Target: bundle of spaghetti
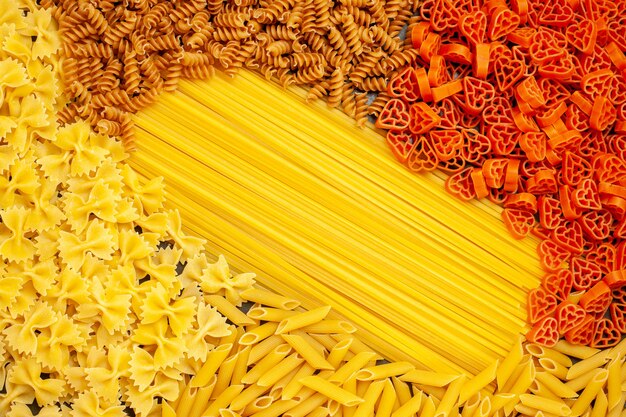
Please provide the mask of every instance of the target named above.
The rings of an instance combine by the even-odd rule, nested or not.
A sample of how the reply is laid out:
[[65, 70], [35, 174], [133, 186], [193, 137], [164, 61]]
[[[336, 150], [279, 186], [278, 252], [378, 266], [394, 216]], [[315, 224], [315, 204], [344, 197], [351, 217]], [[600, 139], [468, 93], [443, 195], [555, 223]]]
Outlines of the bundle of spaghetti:
[[[527, 289], [536, 285], [539, 269], [532, 242], [513, 242], [502, 233], [497, 207], [479, 202], [472, 208], [450, 204], [454, 201], [440, 192], [441, 179], [434, 176], [416, 177], [397, 168], [390, 159], [380, 158], [382, 151], [377, 132], [354, 129], [346, 117], [302, 104], [297, 93], [284, 92], [254, 75], [245, 73], [231, 81], [219, 76], [207, 83], [182, 82], [179, 93], [167, 96], [136, 117], [139, 152], [131, 161], [137, 171], [147, 176], [166, 175], [171, 185], [170, 198], [182, 211], [188, 226], [228, 255], [235, 268], [262, 271], [261, 283], [276, 291], [293, 297], [301, 293], [307, 294], [313, 304], [303, 303], [308, 308], [328, 302], [363, 330], [364, 340], [393, 360], [413, 360], [429, 357], [429, 367], [479, 372], [490, 361], [503, 355], [525, 318], [523, 302]], [[246, 252], [235, 249], [245, 241]]]

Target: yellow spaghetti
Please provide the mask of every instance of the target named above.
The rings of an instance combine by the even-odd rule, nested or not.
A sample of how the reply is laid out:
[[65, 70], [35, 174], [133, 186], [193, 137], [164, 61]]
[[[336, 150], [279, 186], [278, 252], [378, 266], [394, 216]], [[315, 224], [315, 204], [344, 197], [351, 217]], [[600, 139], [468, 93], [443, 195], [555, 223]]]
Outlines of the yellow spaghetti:
[[417, 361], [434, 370], [478, 373], [496, 358], [503, 356], [524, 324], [524, 297], [527, 290], [537, 285], [540, 272], [532, 238], [519, 242], [508, 238], [501, 225], [497, 206], [481, 202], [463, 206], [442, 192], [442, 176], [416, 176], [407, 172], [387, 155], [380, 135], [371, 129], [358, 130], [344, 115], [321, 106], [303, 104], [301, 90], [283, 90], [246, 71], [232, 80], [220, 75], [207, 82], [182, 82], [178, 93], [162, 97], [160, 102], [136, 116], [138, 150], [130, 160], [136, 170], [146, 176], [163, 175], [168, 178], [170, 202], [182, 210], [186, 226], [209, 241], [213, 252], [224, 253], [236, 269], [259, 271], [262, 285], [302, 301], [308, 309], [327, 303], [359, 327], [361, 338], [390, 360]]

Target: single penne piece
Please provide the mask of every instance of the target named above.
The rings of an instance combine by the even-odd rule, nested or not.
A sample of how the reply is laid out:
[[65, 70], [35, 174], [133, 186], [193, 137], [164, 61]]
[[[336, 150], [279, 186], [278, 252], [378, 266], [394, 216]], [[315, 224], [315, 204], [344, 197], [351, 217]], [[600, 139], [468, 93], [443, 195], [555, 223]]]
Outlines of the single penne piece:
[[281, 398], [283, 390], [287, 385], [287, 384], [293, 380], [298, 371], [302, 365], [296, 368], [272, 385], [270, 387], [269, 395], [275, 400]]
[[380, 381], [376, 381], [372, 383], [368, 386], [366, 391], [362, 397], [364, 401], [359, 405], [354, 414], [353, 417], [368, 417], [373, 414], [376, 403], [381, 395], [385, 386], [385, 379]]
[[522, 370], [519, 374], [515, 379], [513, 384], [507, 392], [515, 395], [512, 401], [505, 405], [503, 408], [506, 415], [510, 414], [514, 408], [515, 404], [519, 401], [518, 395], [523, 393], [527, 391], [531, 384], [534, 379], [536, 373], [534, 363], [531, 359], [524, 366]]
[[529, 388], [530, 393], [542, 397], [549, 398], [555, 400], [562, 400], [562, 398], [555, 394], [535, 377], [535, 379]]
[[475, 411], [472, 417], [486, 417], [492, 414], [491, 398], [489, 396], [485, 396], [485, 397], [481, 399], [481, 401], [479, 405]]
[[250, 346], [246, 346], [239, 351], [237, 359], [234, 366], [233, 373], [231, 379], [231, 384], [237, 385], [241, 383], [243, 377], [247, 372], [248, 365], [247, 365], [251, 348]]
[[181, 396], [180, 400], [177, 405], [176, 412], [177, 415], [188, 415], [193, 405], [194, 400], [197, 392], [197, 388], [194, 388], [189, 385], [187, 385]]
[[263, 387], [253, 384], [246, 387], [235, 397], [232, 400], [230, 404], [230, 408], [237, 411], [242, 410], [255, 400], [264, 394], [269, 391], [269, 387]]
[[393, 362], [366, 368], [365, 368], [357, 372], [356, 375], [357, 380], [366, 381], [378, 380], [394, 376], [399, 377], [415, 369], [414, 365], [408, 362]]
[[293, 353], [280, 362], [272, 369], [265, 374], [262, 375], [256, 383], [261, 386], [270, 387], [277, 383], [281, 379], [286, 375], [290, 373], [300, 366], [305, 360], [297, 353]]
[[469, 398], [473, 396], [492, 382], [496, 377], [499, 364], [499, 360], [497, 360], [488, 367], [466, 382], [461, 389], [458, 400], [459, 404], [464, 404]]
[[306, 326], [301, 328], [302, 331], [309, 333], [316, 334], [348, 334], [355, 333], [357, 329], [349, 322], [342, 320], [332, 320], [326, 319], [317, 323]]
[[220, 413], [220, 409], [227, 408], [233, 399], [243, 390], [244, 386], [242, 385], [231, 385], [224, 390], [220, 395], [216, 397], [214, 401], [209, 405], [202, 415], [202, 417], [217, 417]]
[[257, 362], [264, 357], [275, 348], [280, 345], [284, 343], [284, 339], [277, 335], [268, 337], [259, 343], [252, 345], [250, 353], [248, 359], [248, 366]]
[[411, 393], [410, 385], [402, 381], [395, 377], [392, 377], [391, 380], [393, 384], [394, 388], [396, 392], [398, 406], [402, 405], [411, 399], [412, 396]]
[[[356, 382], [356, 391], [355, 391], [358, 396], [363, 398], [368, 388], [371, 384], [373, 382], [369, 381], [361, 381], [357, 379]], [[354, 376], [356, 380], [356, 375], [354, 375]]]
[[412, 398], [410, 399], [392, 413], [392, 417], [408, 417], [416, 415], [419, 411], [422, 404], [423, 394], [420, 390], [416, 392], [414, 392]]
[[286, 310], [292, 310], [296, 308], [301, 304], [297, 301], [260, 288], [250, 288], [240, 293], [240, 296], [245, 300], [254, 302], [263, 305]]
[[271, 404], [263, 410], [256, 413], [250, 415], [250, 417], [277, 417], [285, 414], [285, 412], [291, 409], [296, 406], [298, 402], [294, 400], [279, 400]]
[[435, 401], [437, 406], [445, 394], [447, 388], [443, 387], [436, 387], [428, 385], [418, 384], [414, 384], [413, 386], [422, 391], [426, 394], [432, 397]]
[[299, 335], [289, 334], [280, 335], [287, 343], [290, 346], [310, 365], [316, 369], [334, 370], [335, 369], [312, 345], [308, 343], [306, 339]]
[[368, 363], [376, 357], [376, 354], [372, 352], [362, 352], [357, 354], [351, 359], [338, 369], [337, 369], [335, 373], [327, 379], [331, 382], [342, 383], [346, 381], [350, 376], [357, 372], [361, 369]]
[[264, 358], [257, 363], [241, 378], [241, 382], [245, 384], [251, 384], [256, 382], [261, 376], [265, 374], [277, 365], [281, 361], [292, 351], [292, 347], [288, 344], [283, 344], [278, 346], [273, 350]]
[[292, 332], [291, 331], [290, 335], [296, 335], [301, 337], [317, 351], [324, 356], [326, 354], [327, 350], [324, 344], [320, 342], [313, 336], [301, 330], [296, 330]]
[[[252, 414], [257, 413], [266, 409], [274, 402], [273, 398], [267, 395], [261, 396], [255, 399], [248, 404], [241, 414], [246, 416]], [[232, 405], [230, 406], [235, 408]]]
[[[327, 407], [319, 406], [305, 416], [308, 417], [326, 417], [330, 415], [330, 411]], [[337, 416], [337, 413], [333, 415]]]
[[281, 322], [287, 318], [298, 314], [298, 312], [291, 310], [286, 310], [267, 307], [255, 307], [248, 310], [247, 316], [253, 319], [258, 320], [276, 322]]
[[621, 361], [619, 358], [613, 358], [607, 367], [608, 374], [607, 383], [607, 408], [611, 409], [616, 406], [619, 402], [622, 394], [622, 383], [621, 372], [622, 364], [624, 361], [622, 357]]
[[222, 392], [226, 390], [230, 383], [236, 364], [238, 356], [238, 353], [237, 353], [224, 360], [219, 369], [217, 375], [217, 380], [213, 392], [211, 396], [212, 399], [217, 398]]
[[329, 353], [326, 359], [330, 363], [333, 368], [337, 369], [346, 356], [354, 339], [350, 338], [351, 339], [346, 339], [336, 343], [332, 348]]
[[332, 307], [328, 306], [323, 306], [307, 311], [303, 312], [287, 318], [280, 322], [275, 334], [284, 334], [319, 322], [325, 319]]
[[507, 405], [511, 403], [515, 403], [516, 395], [511, 393], [498, 393], [490, 397], [490, 407], [491, 413], [495, 413], [499, 412]]
[[593, 370], [578, 376], [577, 377], [566, 382], [565, 385], [573, 390], [578, 392], [586, 387], [595, 374], [594, 374]]
[[335, 339], [332, 338], [331, 334], [327, 334], [319, 333], [316, 334], [310, 333], [303, 329], [298, 332], [293, 332], [293, 334], [299, 334], [301, 333], [309, 335], [310, 337], [324, 347], [325, 351], [330, 351], [335, 345], [337, 343]]
[[206, 386], [199, 388], [197, 392], [193, 401], [193, 404], [188, 414], [189, 417], [201, 417], [202, 414], [207, 407], [215, 385], [217, 379], [214, 374], [211, 380]]
[[226, 408], [221, 408], [219, 411], [219, 416], [222, 417], [242, 417], [241, 414], [238, 413], [230, 409]]
[[380, 417], [390, 417], [397, 399], [396, 394], [395, 388], [393, 384], [390, 379], [386, 379], [384, 383], [384, 387], [376, 408], [375, 416]]
[[621, 417], [625, 408], [626, 404], [626, 390], [624, 393], [623, 391], [620, 401], [617, 406], [614, 407], [608, 411], [607, 417]]
[[511, 374], [506, 383], [503, 387], [498, 387], [500, 392], [511, 392], [512, 387], [517, 383], [520, 376], [533, 362], [531, 355], [524, 355], [514, 370]]
[[461, 390], [464, 385], [467, 381], [467, 377], [465, 375], [461, 375], [461, 376], [453, 381], [449, 384], [445, 393], [440, 403], [437, 407], [435, 414], [435, 417], [445, 417], [449, 416], [454, 406], [457, 402]]
[[226, 300], [224, 297], [216, 295], [205, 295], [204, 297], [207, 303], [214, 307], [224, 316], [230, 320], [230, 321], [238, 326], [243, 326], [256, 324], [256, 321], [249, 317], [235, 306]]
[[575, 358], [580, 359], [587, 359], [601, 351], [600, 349], [593, 348], [588, 346], [582, 345], [573, 344], [561, 338], [553, 348], [556, 351]]
[[538, 345], [538, 344], [531, 343], [531, 344], [526, 345], [526, 351], [533, 356], [539, 358], [549, 358], [560, 364], [568, 368], [572, 366], [572, 361], [570, 357], [562, 353], [552, 349]]
[[576, 391], [569, 387], [558, 378], [552, 374], [548, 372], [544, 371], [538, 371], [535, 375], [536, 380], [542, 383], [546, 387], [554, 394], [559, 397], [565, 399], [578, 397], [578, 393]]
[[582, 415], [589, 406], [598, 393], [604, 386], [608, 378], [608, 371], [604, 369], [599, 369], [592, 371], [595, 374], [578, 398], [571, 407], [571, 417], [577, 417]]
[[317, 408], [322, 406], [324, 403], [328, 402], [328, 397], [320, 393], [316, 393], [303, 400], [298, 402], [295, 406], [287, 411], [284, 415], [284, 417], [303, 417], [310, 413]]
[[330, 399], [334, 400], [345, 406], [355, 406], [363, 402], [363, 399], [352, 393], [351, 392], [315, 375], [302, 378], [299, 380], [303, 385], [312, 389], [326, 396]]
[[566, 379], [571, 380], [600, 367], [607, 363], [609, 360], [609, 350], [599, 352], [595, 355], [586, 359], [580, 361], [570, 367], [567, 373]]
[[600, 390], [595, 398], [593, 408], [590, 417], [604, 417], [607, 415], [609, 407], [608, 406], [608, 399], [606, 395], [603, 390]]
[[267, 322], [243, 334], [239, 340], [239, 344], [246, 346], [256, 344], [269, 337], [275, 334], [278, 324], [274, 322]]
[[[423, 404], [422, 404], [420, 413], [420, 417], [434, 417], [436, 410], [436, 406], [432, 398], [432, 397], [425, 395], [423, 399], [422, 400]], [[465, 411], [465, 406], [464, 409]]]
[[[329, 400], [326, 406], [329, 411], [330, 415], [333, 416], [339, 414], [343, 415], [344, 411], [344, 406], [341, 405], [341, 404], [334, 400]], [[352, 417], [353, 413], [354, 407], [348, 407], [350, 417]]]
[[[356, 338], [349, 334], [333, 334], [332, 336], [335, 340], [340, 341], [347, 339], [352, 339], [352, 342], [350, 346], [350, 351], [356, 355], [357, 354], [363, 352], [372, 352], [372, 349], [360, 340]], [[382, 359], [381, 355], [376, 354], [374, 360]]]
[[509, 351], [504, 359], [500, 364], [496, 373], [497, 385], [501, 391], [521, 361], [524, 355], [524, 349], [522, 343], [526, 339], [519, 333], [517, 339]]
[[243, 332], [244, 327], [240, 327], [233, 325], [231, 325], [228, 327], [230, 331], [230, 334], [221, 338], [220, 339], [218, 346], [220, 345], [227, 344], [232, 344], [233, 346], [237, 345], [240, 336], [239, 332]]
[[561, 400], [556, 400], [531, 394], [521, 394], [519, 396], [520, 402], [524, 405], [535, 409], [540, 410], [546, 413], [554, 414], [560, 416], [567, 416], [571, 413], [571, 409]]
[[566, 380], [567, 374], [569, 369], [551, 359], [547, 358], [540, 358], [538, 361], [541, 368], [545, 371], [553, 375], [561, 380]]
[[421, 370], [413, 370], [399, 377], [400, 380], [416, 384], [426, 385], [436, 387], [441, 387], [445, 386], [449, 384], [461, 375], [445, 374], [437, 372]]
[[194, 378], [190, 382], [190, 387], [199, 387], [206, 386], [228, 356], [232, 348], [232, 344], [224, 344], [215, 348], [207, 355], [207, 359]]
[[291, 381], [289, 381], [282, 391], [281, 397], [283, 400], [287, 399], [291, 399], [301, 390], [303, 386], [300, 381], [302, 377], [313, 375], [316, 369], [307, 363], [304, 363], [299, 369]]
[[[461, 416], [464, 417], [472, 417], [474, 412], [478, 407], [482, 398], [481, 392], [478, 392], [465, 401], [462, 411]], [[433, 410], [433, 417], [435, 410]], [[428, 398], [431, 399], [431, 397]]]

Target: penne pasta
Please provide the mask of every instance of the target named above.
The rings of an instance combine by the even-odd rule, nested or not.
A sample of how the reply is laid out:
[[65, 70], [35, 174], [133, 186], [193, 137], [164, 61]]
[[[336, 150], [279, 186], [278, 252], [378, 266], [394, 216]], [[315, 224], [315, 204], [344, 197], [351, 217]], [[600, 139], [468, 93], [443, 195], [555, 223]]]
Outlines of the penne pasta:
[[193, 388], [188, 384], [183, 392], [177, 405], [176, 412], [177, 415], [189, 415], [194, 402], [195, 397], [197, 392], [197, 388]]
[[362, 395], [363, 403], [359, 404], [352, 417], [368, 417], [374, 413], [375, 406], [384, 389], [387, 379], [384, 380], [376, 381], [368, 385], [366, 392]]
[[237, 359], [234, 366], [233, 373], [231, 379], [231, 384], [238, 384], [242, 383], [242, 379], [247, 372], [249, 357], [251, 348], [250, 346], [246, 346], [238, 352]]
[[284, 415], [284, 417], [303, 417], [312, 412], [317, 408], [322, 406], [324, 403], [328, 402], [328, 398], [322, 394], [316, 393], [301, 401], [296, 405], [287, 411]]
[[410, 385], [402, 381], [395, 377], [392, 377], [391, 380], [393, 384], [396, 393], [397, 401], [397, 405], [400, 406], [408, 402], [411, 398], [411, 392]]
[[551, 359], [547, 358], [540, 358], [538, 361], [541, 368], [545, 371], [562, 380], [566, 380], [568, 372], [568, 368], [567, 368]]
[[284, 320], [299, 313], [295, 312], [296, 311], [264, 307], [255, 307], [248, 310], [247, 316], [253, 319], [258, 320], [276, 322], [280, 322]]
[[350, 334], [355, 333], [357, 329], [350, 323], [344, 320], [330, 320], [326, 319], [317, 323], [306, 326], [301, 328], [301, 330], [308, 333], [317, 334]]
[[[478, 407], [482, 398], [480, 391], [465, 401], [461, 414], [462, 417], [472, 417], [475, 411]], [[434, 408], [432, 414], [434, 417]], [[429, 396], [429, 400], [431, 399]]]
[[257, 382], [258, 385], [266, 387], [272, 387], [285, 376], [297, 369], [304, 361], [304, 359], [296, 353], [290, 355], [280, 362], [274, 367], [260, 377]]
[[420, 410], [422, 403], [423, 396], [421, 392], [416, 392], [418, 393], [414, 393], [412, 398], [406, 402], [396, 410], [392, 413], [392, 417], [409, 417], [417, 414]]
[[497, 385], [501, 391], [522, 360], [524, 354], [524, 350], [522, 344], [524, 337], [518, 334], [515, 342], [499, 366], [496, 373]]
[[435, 413], [435, 417], [446, 417], [450, 415], [454, 406], [457, 402], [462, 388], [467, 381], [467, 377], [465, 375], [461, 375], [461, 376], [453, 381], [448, 385], [447, 389], [438, 406]]
[[[316, 408], [312, 411], [305, 416], [307, 417], [325, 417], [330, 415], [330, 412], [328, 408], [320, 406]], [[337, 415], [336, 413], [335, 416]]]
[[251, 330], [246, 332], [239, 340], [239, 344], [244, 345], [251, 345], [256, 344], [269, 337], [273, 335], [278, 327], [278, 323], [271, 322], [267, 322]]
[[[436, 406], [432, 398], [428, 396], [423, 400], [423, 405], [422, 405], [420, 413], [420, 417], [434, 417], [436, 410]], [[467, 407], [467, 404], [464, 408], [464, 412]], [[469, 416], [470, 409], [468, 409], [468, 414]]]
[[330, 311], [331, 307], [329, 306], [318, 307], [318, 308], [303, 312], [287, 318], [280, 322], [275, 334], [281, 334], [288, 333], [295, 330], [318, 323], [326, 317]]
[[254, 302], [258, 304], [272, 307], [283, 310], [292, 310], [296, 308], [301, 304], [297, 301], [280, 295], [272, 291], [268, 291], [260, 288], [251, 288], [241, 292], [240, 296], [245, 300]]
[[206, 386], [227, 357], [232, 349], [232, 344], [223, 344], [212, 350], [208, 355], [207, 359], [194, 378], [190, 382], [190, 387], [201, 387]]
[[297, 335], [291, 335], [283, 334], [281, 336], [287, 343], [292, 348], [311, 366], [316, 369], [334, 370], [334, 367], [314, 348], [301, 336]]
[[593, 377], [578, 398], [571, 407], [571, 416], [576, 417], [581, 416], [589, 407], [591, 403], [605, 384], [608, 378], [608, 371], [601, 369], [593, 370]]
[[223, 361], [218, 370], [216, 383], [211, 397], [213, 399], [217, 398], [221, 394], [229, 387], [236, 364], [237, 360], [239, 354], [238, 353], [229, 357]]
[[220, 414], [220, 410], [228, 407], [232, 400], [243, 390], [244, 386], [242, 385], [230, 385], [222, 392], [214, 400], [207, 408], [203, 413], [202, 417], [216, 417]]
[[[216, 380], [215, 376], [208, 385], [198, 389], [194, 399], [192, 407], [187, 415], [190, 417], [201, 417], [203, 413], [206, 409], [209, 403], [209, 402]], [[180, 415], [186, 415], [181, 413]]]
[[241, 379], [242, 382], [246, 384], [251, 384], [257, 382], [259, 378], [271, 370], [287, 356], [292, 350], [291, 346], [288, 344], [283, 344], [278, 346], [266, 356], [253, 366]]
[[230, 320], [230, 321], [239, 326], [256, 324], [256, 321], [250, 318], [244, 313], [235, 306], [230, 303], [223, 297], [215, 295], [204, 295], [206, 302], [215, 307], [219, 312]]
[[265, 395], [267, 396], [261, 396], [257, 398], [247, 405], [244, 410], [242, 414], [245, 415], [249, 415], [260, 412], [268, 408], [274, 401], [272, 397]]
[[491, 401], [490, 397], [486, 396], [482, 398], [480, 403], [473, 415], [473, 417], [485, 417], [489, 416], [492, 412], [492, 408]]
[[252, 345], [250, 353], [248, 359], [248, 365], [254, 364], [264, 357], [270, 352], [278, 346], [284, 343], [284, 339], [277, 335], [275, 336], [271, 336], [256, 344]]
[[576, 378], [593, 370], [599, 368], [607, 363], [609, 359], [609, 351], [601, 351], [596, 354], [588, 358], [582, 360], [571, 366], [568, 371], [566, 377], [567, 380], [571, 380]]
[[600, 352], [600, 350], [592, 347], [570, 343], [567, 340], [561, 339], [556, 344], [553, 349], [556, 351], [575, 358], [580, 359], [586, 359], [591, 357]]
[[622, 384], [624, 381], [621, 376], [621, 371], [624, 360], [623, 358], [620, 360], [617, 358], [611, 360], [607, 367], [608, 374], [607, 383], [607, 408], [610, 409], [614, 408], [619, 402], [623, 391]]
[[594, 401], [593, 408], [590, 417], [605, 417], [608, 413], [609, 408], [607, 395], [605, 394], [603, 390], [600, 390], [597, 395]]
[[567, 416], [571, 414], [571, 410], [563, 401], [559, 400], [550, 399], [548, 398], [530, 394], [520, 394], [519, 398], [522, 404], [528, 407], [543, 411], [544, 413], [548, 413], [553, 414], [559, 416]]
[[341, 383], [345, 382], [346, 380], [361, 369], [368, 363], [376, 357], [376, 354], [371, 352], [362, 352], [357, 354], [351, 359], [338, 369], [337, 369], [335, 373], [328, 378], [330, 382]]
[[333, 346], [328, 355], [326, 359], [331, 365], [336, 370], [346, 357], [346, 356], [349, 351], [354, 339], [350, 338], [338, 342]]
[[291, 399], [295, 397], [297, 393], [301, 390], [303, 386], [300, 380], [304, 377], [308, 376], [313, 375], [316, 369], [307, 363], [304, 363], [299, 369], [292, 379], [286, 385], [282, 391], [281, 398], [284, 399]]
[[366, 381], [378, 380], [390, 377], [398, 377], [407, 373], [415, 369], [413, 364], [406, 362], [393, 362], [386, 364], [365, 368], [357, 372], [356, 375], [357, 380]]
[[550, 373], [545, 371], [538, 371], [535, 375], [537, 381], [541, 382], [543, 384], [554, 394], [560, 398], [575, 398], [578, 396], [577, 391], [562, 382], [563, 381]]
[[279, 400], [271, 404], [263, 410], [256, 413], [249, 415], [252, 417], [277, 417], [285, 414], [285, 412], [291, 409], [296, 405], [297, 405], [297, 401], [293, 400]]
[[534, 343], [526, 345], [526, 351], [533, 356], [539, 358], [548, 358], [568, 368], [572, 366], [572, 361], [570, 357], [562, 353], [552, 349], [538, 345]]
[[161, 417], [177, 417], [175, 410], [170, 406], [168, 402], [164, 401], [162, 404], [162, 412]]
[[486, 368], [474, 377], [468, 380], [461, 389], [459, 395], [458, 404], [464, 404], [469, 399], [486, 387], [496, 378], [499, 365], [499, 361], [497, 359], [492, 365]]
[[317, 376], [308, 376], [300, 379], [300, 381], [304, 386], [308, 387], [345, 406], [355, 406], [363, 402], [363, 399], [345, 389]]
[[260, 386], [256, 384], [253, 384], [246, 387], [231, 400], [230, 407], [234, 410], [243, 410], [250, 404], [258, 398], [259, 398], [269, 390], [269, 388]]
[[459, 377], [459, 375], [445, 374], [440, 373], [431, 371], [417, 370], [413, 370], [399, 377], [400, 380], [417, 384], [426, 385], [436, 387], [442, 387], [447, 385]]
[[387, 417], [391, 416], [393, 409], [397, 399], [395, 388], [391, 380], [387, 379], [384, 383], [384, 387], [381, 395], [377, 405], [375, 415], [379, 417]]

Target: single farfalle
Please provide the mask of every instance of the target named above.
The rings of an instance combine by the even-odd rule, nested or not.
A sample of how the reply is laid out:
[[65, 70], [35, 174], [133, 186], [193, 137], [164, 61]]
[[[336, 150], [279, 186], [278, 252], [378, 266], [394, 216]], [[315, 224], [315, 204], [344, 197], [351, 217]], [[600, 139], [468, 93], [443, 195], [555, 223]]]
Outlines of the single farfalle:
[[113, 161], [111, 157], [107, 156], [99, 165], [95, 171], [88, 173], [72, 177], [67, 180], [67, 190], [72, 193], [79, 195], [86, 199], [89, 195], [91, 191], [98, 183], [103, 182], [115, 195], [121, 195], [123, 187], [120, 165]]
[[86, 377], [89, 386], [93, 392], [110, 404], [115, 403], [119, 397], [120, 385], [119, 378], [128, 376], [129, 372], [130, 353], [125, 346], [109, 346], [107, 350], [106, 363], [104, 366], [90, 367], [85, 369]]
[[50, 306], [45, 301], [37, 301], [27, 312], [14, 318], [8, 319], [9, 325], [2, 331], [10, 347], [15, 351], [21, 354], [35, 355], [37, 352], [37, 338], [41, 331], [49, 327], [56, 322], [58, 318]]
[[30, 283], [39, 295], [45, 296], [54, 283], [58, 272], [58, 267], [52, 258], [47, 260], [39, 261], [30, 261], [25, 263], [23, 269], [18, 273], [24, 284]]
[[219, 344], [219, 339], [223, 337], [230, 336], [232, 331], [226, 322], [226, 318], [220, 314], [218, 310], [201, 300], [197, 308], [197, 318], [193, 328], [186, 337], [187, 341], [186, 343], [190, 348], [187, 355], [191, 358], [202, 362], [206, 361], [208, 353]]
[[17, 275], [2, 274], [0, 277], [0, 288], [2, 288], [2, 291], [0, 291], [0, 314], [8, 312], [13, 304], [15, 303], [16, 299], [20, 293], [24, 282], [23, 278]]
[[172, 332], [175, 336], [180, 337], [189, 332], [192, 326], [196, 312], [196, 306], [194, 297], [179, 298], [171, 296], [170, 291], [161, 284], [157, 283], [152, 290], [147, 293], [141, 308], [141, 323], [145, 324], [149, 324], [164, 320], [170, 327]]
[[31, 230], [38, 232], [48, 230], [60, 225], [66, 218], [63, 212], [58, 206], [58, 191], [57, 186], [54, 182], [50, 181], [45, 178], [40, 178], [40, 186], [33, 193], [26, 196], [29, 201], [31, 209], [26, 222], [26, 227]]
[[114, 285], [105, 285], [96, 275], [91, 281], [91, 285], [89, 289], [90, 295], [92, 302], [79, 305], [77, 308], [76, 318], [81, 321], [88, 321], [94, 323], [100, 323], [111, 334], [115, 331], [125, 327], [128, 322], [131, 302], [131, 294], [126, 293]]
[[12, 384], [25, 386], [32, 394], [32, 396], [39, 406], [45, 406], [54, 403], [60, 398], [64, 391], [66, 383], [64, 380], [52, 376], [43, 380], [42, 375], [43, 371], [41, 365], [34, 358], [30, 358], [22, 358], [16, 361], [11, 368], [8, 378]]
[[50, 326], [42, 331], [38, 336], [38, 342], [37, 357], [38, 361], [48, 369], [59, 372], [66, 368], [70, 358], [71, 351], [80, 349], [85, 346], [86, 340], [76, 323], [66, 315], [58, 312], [56, 314], [57, 320]]
[[98, 181], [91, 190], [87, 199], [75, 193], [65, 193], [63, 199], [65, 216], [67, 217], [67, 222], [75, 233], [82, 233], [94, 216], [106, 222], [116, 223], [117, 203], [120, 197], [113, 192], [103, 181]]
[[[10, 97], [9, 106], [10, 115], [15, 119], [17, 125], [12, 132], [8, 133], [6, 139], [9, 145], [21, 152], [27, 151], [36, 138], [35, 134], [38, 130], [42, 132], [54, 122], [54, 118], [50, 117], [50, 113], [46, 111], [45, 103], [34, 95], [30, 94], [17, 100], [16, 97]], [[9, 99], [8, 93], [6, 98]], [[44, 136], [51, 136], [49, 134]]]
[[209, 264], [207, 268], [202, 271], [202, 275], [200, 287], [205, 294], [216, 294], [223, 295], [232, 305], [241, 305], [242, 299], [239, 293], [252, 287], [255, 281], [256, 274], [250, 273], [232, 274], [229, 266], [224, 256], [220, 255], [217, 261], [213, 264]]
[[57, 23], [52, 19], [51, 10], [39, 8], [26, 15], [27, 27], [20, 31], [34, 38], [32, 49], [32, 59], [36, 60], [45, 57], [49, 57], [57, 51], [61, 45], [61, 41], [57, 29]]
[[[15, 59], [11, 58], [8, 58], [0, 60], [0, 104], [3, 104], [5, 100], [5, 95], [8, 89], [15, 89], [29, 84], [30, 80], [27, 74], [26, 69], [22, 63]], [[6, 131], [0, 130], [0, 137], [5, 137]], [[3, 127], [3, 122], [0, 122], [0, 127]], [[5, 114], [0, 114], [2, 116], [8, 116]]]
[[145, 390], [141, 390], [136, 386], [132, 384], [128, 384], [122, 395], [122, 397], [129, 405], [137, 417], [146, 417], [150, 415], [151, 410], [155, 409], [158, 403], [158, 398], [168, 401], [174, 401], [180, 396], [180, 389], [179, 382], [159, 372], [156, 376], [152, 384], [148, 386]]
[[35, 253], [35, 243], [27, 236], [28, 232], [25, 227], [29, 212], [27, 209], [20, 207], [12, 207], [4, 210], [0, 210], [0, 216], [2, 220], [0, 227], [0, 255], [5, 261], [24, 262], [34, 257]]
[[0, 207], [6, 208], [24, 200], [24, 196], [28, 196], [34, 194], [40, 185], [39, 178], [35, 166], [33, 155], [30, 152], [14, 162], [10, 167], [7, 173], [0, 176]]
[[124, 195], [133, 199], [138, 212], [144, 214], [149, 215], [162, 209], [165, 198], [164, 182], [162, 177], [156, 177], [142, 184], [137, 173], [128, 165], [123, 165], [122, 170], [123, 182], [125, 186]]
[[61, 231], [59, 239], [59, 250], [62, 261], [68, 266], [77, 271], [81, 268], [88, 252], [96, 257], [105, 260], [111, 260], [114, 249], [114, 237], [112, 232], [106, 228], [102, 222], [97, 220], [92, 220], [84, 233], [77, 234]]
[[189, 349], [185, 344], [183, 338], [174, 336], [168, 324], [165, 320], [161, 320], [148, 324], [140, 323], [131, 338], [134, 343], [142, 345], [153, 354], [154, 360], [154, 365], [157, 370], [160, 370], [178, 363]]
[[[9, 168], [9, 167], [15, 163], [19, 156], [19, 152], [8, 144], [0, 144], [0, 174], [5, 173]], [[0, 115], [0, 137], [2, 136], [2, 132], [5, 125], [3, 125], [3, 116]], [[12, 121], [11, 117], [7, 117], [6, 120]]]
[[145, 282], [142, 286], [143, 289], [151, 289], [154, 283], [159, 283], [164, 287], [174, 292], [181, 291], [181, 284], [177, 278], [176, 269], [176, 264], [164, 263], [160, 263], [158, 256], [149, 256], [135, 261], [134, 264], [137, 274], [141, 278], [150, 276], [151, 280]]
[[156, 249], [157, 239], [151, 239], [152, 237], [157, 238], [159, 237], [152, 233], [144, 233], [140, 234], [133, 230], [126, 230], [119, 232], [118, 237], [119, 251], [120, 253], [118, 261], [119, 265], [123, 266], [128, 265], [133, 265], [135, 261], [149, 257], [154, 254]]
[[118, 405], [118, 402], [110, 403], [101, 399], [94, 391], [87, 391], [79, 394], [73, 403], [72, 409], [69, 413], [69, 416], [74, 417], [99, 417], [103, 416], [110, 417], [127, 417], [127, 415], [124, 411], [124, 406]]
[[62, 268], [59, 274], [56, 275], [54, 284], [48, 290], [45, 299], [55, 310], [63, 313], [70, 312], [74, 312], [79, 305], [87, 304], [93, 302], [88, 289], [88, 285], [79, 272], [68, 268]]
[[188, 236], [182, 229], [182, 219], [178, 210], [171, 210], [167, 212], [167, 224], [166, 228], [168, 236], [182, 249], [184, 258], [189, 258], [193, 257], [204, 249], [204, 245], [206, 242], [204, 239], [192, 236]]
[[32, 51], [31, 53], [32, 42], [31, 37], [23, 34], [18, 30], [14, 24], [9, 24], [0, 26], [0, 40], [2, 43], [0, 53], [0, 59], [14, 58], [24, 63], [28, 63], [31, 59]]

